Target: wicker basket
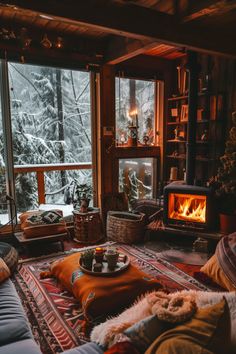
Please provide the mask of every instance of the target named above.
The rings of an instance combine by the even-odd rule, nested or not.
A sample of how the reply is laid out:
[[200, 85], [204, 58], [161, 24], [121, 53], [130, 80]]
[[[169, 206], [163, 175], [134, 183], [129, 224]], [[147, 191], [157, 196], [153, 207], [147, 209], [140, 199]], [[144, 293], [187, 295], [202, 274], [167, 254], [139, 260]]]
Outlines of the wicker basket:
[[99, 209], [95, 208], [90, 208], [89, 212], [84, 213], [77, 211], [73, 211], [74, 217], [74, 232], [75, 236], [74, 240], [79, 243], [90, 244], [96, 243], [103, 238], [102, 227], [102, 222], [100, 217], [100, 213]]
[[109, 211], [107, 218], [107, 238], [111, 240], [123, 243], [129, 244], [142, 241], [144, 237], [145, 218], [145, 214], [141, 213], [135, 214], [127, 212]]

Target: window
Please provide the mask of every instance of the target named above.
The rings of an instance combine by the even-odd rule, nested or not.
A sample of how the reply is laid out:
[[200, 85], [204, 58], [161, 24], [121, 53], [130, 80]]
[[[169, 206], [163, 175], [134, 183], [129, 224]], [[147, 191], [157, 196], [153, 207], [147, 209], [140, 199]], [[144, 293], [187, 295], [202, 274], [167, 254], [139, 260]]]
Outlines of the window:
[[134, 126], [138, 128], [138, 140], [140, 144], [153, 144], [155, 141], [155, 132], [156, 128], [155, 115], [155, 81], [150, 81], [121, 78], [116, 78], [116, 140], [119, 145], [124, 145], [128, 140], [130, 126]]
[[129, 199], [130, 207], [138, 199], [150, 199], [156, 197], [158, 170], [157, 172], [160, 153], [159, 140], [157, 139], [163, 110], [163, 83], [158, 81], [152, 81], [123, 78], [117, 77], [115, 82], [116, 94], [116, 155], [119, 161], [119, 191], [125, 191]]
[[[86, 183], [92, 186], [92, 154], [91, 121], [90, 73], [79, 71], [33, 65], [14, 63], [9, 62], [7, 66], [9, 86], [11, 118], [11, 136], [13, 152], [13, 162], [15, 180], [14, 191], [18, 212], [38, 208], [39, 204], [49, 203], [62, 204], [69, 201], [68, 194], [73, 192], [74, 183]], [[0, 158], [4, 161], [4, 155], [2, 145]], [[0, 123], [0, 134], [3, 134]], [[5, 195], [4, 189], [0, 194]], [[4, 178], [2, 172], [0, 178]], [[4, 186], [9, 182], [5, 181]]]
[[132, 159], [119, 159], [119, 188], [120, 192], [124, 192], [127, 194], [130, 205], [138, 199], [150, 199], [154, 197], [154, 192], [156, 177], [155, 173], [156, 169], [154, 168], [155, 164], [155, 158], [134, 158]]

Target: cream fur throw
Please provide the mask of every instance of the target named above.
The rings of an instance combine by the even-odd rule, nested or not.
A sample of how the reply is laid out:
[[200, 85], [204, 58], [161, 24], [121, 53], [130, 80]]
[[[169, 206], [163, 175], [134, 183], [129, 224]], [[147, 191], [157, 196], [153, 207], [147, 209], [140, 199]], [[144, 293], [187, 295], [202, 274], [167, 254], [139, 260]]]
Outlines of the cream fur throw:
[[[123, 340], [126, 338], [123, 334], [125, 330], [142, 319], [151, 315], [156, 311], [160, 311], [161, 307], [155, 306], [154, 299], [155, 297], [160, 298], [165, 293], [161, 292], [154, 292], [149, 294], [148, 294], [139, 300], [132, 306], [114, 318], [109, 319], [105, 322], [100, 324], [94, 328], [91, 334], [91, 340], [105, 347], [109, 347], [118, 341]], [[192, 315], [197, 307], [202, 308], [218, 303], [224, 298], [226, 299], [230, 312], [231, 328], [231, 343], [236, 353], [236, 292], [207, 292], [199, 291], [186, 290], [169, 294], [167, 312], [161, 310], [160, 317], [165, 312], [164, 317], [169, 314], [171, 307], [174, 301], [174, 308], [177, 308], [179, 312], [182, 306], [176, 306], [175, 300], [178, 299], [188, 298], [187, 302], [190, 309], [191, 306]], [[185, 317], [187, 319], [191, 317], [189, 312], [189, 317]], [[159, 297], [156, 294], [159, 293]], [[172, 303], [170, 299], [173, 299]]]
[[147, 296], [147, 301], [151, 308], [151, 312], [156, 315], [159, 319], [167, 322], [178, 323], [183, 322], [187, 320], [192, 317], [195, 312], [197, 308], [195, 300], [195, 297], [190, 294], [184, 296], [180, 293], [167, 294], [163, 292], [159, 291], [157, 292], [153, 292]]
[[91, 334], [91, 340], [96, 342], [104, 346], [111, 346], [114, 342], [118, 341], [118, 338], [122, 332], [140, 320], [152, 314], [156, 314], [159, 319], [169, 322], [176, 323], [185, 321], [192, 317], [196, 310], [195, 296], [190, 294], [184, 296], [180, 293], [167, 294], [161, 291], [155, 291], [145, 296], [140, 300], [137, 301], [133, 306], [122, 313], [122, 314], [103, 323], [94, 328]]

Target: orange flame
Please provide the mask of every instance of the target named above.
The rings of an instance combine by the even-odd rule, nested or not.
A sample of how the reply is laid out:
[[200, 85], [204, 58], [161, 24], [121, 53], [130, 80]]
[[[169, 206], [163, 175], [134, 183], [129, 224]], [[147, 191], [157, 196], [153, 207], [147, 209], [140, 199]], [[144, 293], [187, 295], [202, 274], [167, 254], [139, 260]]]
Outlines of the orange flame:
[[175, 194], [174, 197], [174, 203], [172, 203], [172, 210], [169, 211], [170, 218], [189, 221], [205, 223], [206, 221], [206, 197], [202, 196], [185, 195], [181, 195]]

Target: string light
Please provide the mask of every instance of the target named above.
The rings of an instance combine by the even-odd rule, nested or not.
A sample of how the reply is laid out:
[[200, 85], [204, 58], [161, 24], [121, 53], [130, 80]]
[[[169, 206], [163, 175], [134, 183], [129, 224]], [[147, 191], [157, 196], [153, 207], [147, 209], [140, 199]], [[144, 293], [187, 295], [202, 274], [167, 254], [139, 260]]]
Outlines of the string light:
[[20, 41], [21, 39], [23, 49], [26, 49], [30, 47], [32, 40], [28, 35], [27, 29], [23, 27], [22, 29], [21, 27], [20, 37]]
[[52, 46], [52, 42], [48, 39], [47, 34], [44, 34], [44, 36], [40, 43], [41, 43], [42, 46], [46, 49], [50, 49]]
[[16, 36], [14, 31], [12, 31], [14, 30], [10, 31], [9, 38], [12, 39], [16, 39]]
[[29, 48], [31, 44], [32, 40], [31, 38], [28, 38], [24, 40], [23, 45], [23, 49]]
[[[0, 38], [4, 39], [5, 40], [17, 40], [21, 41], [22, 49], [26, 49], [30, 47], [32, 43], [33, 39], [28, 35], [28, 31], [27, 28], [23, 27], [20, 29], [20, 33], [18, 34], [13, 30], [2, 27], [1, 29], [0, 27]], [[45, 48], [46, 49], [50, 49], [53, 47], [57, 49], [61, 49], [64, 48], [64, 41], [62, 37], [58, 36], [54, 42], [49, 39], [47, 34], [44, 34], [43, 38], [40, 42], [41, 46]], [[35, 45], [37, 42], [35, 39], [34, 41]]]
[[63, 41], [62, 37], [57, 37], [55, 44], [55, 48], [59, 49], [63, 48]]

